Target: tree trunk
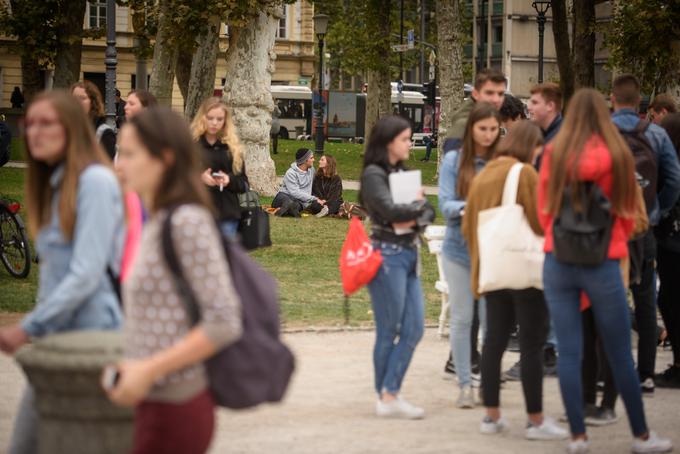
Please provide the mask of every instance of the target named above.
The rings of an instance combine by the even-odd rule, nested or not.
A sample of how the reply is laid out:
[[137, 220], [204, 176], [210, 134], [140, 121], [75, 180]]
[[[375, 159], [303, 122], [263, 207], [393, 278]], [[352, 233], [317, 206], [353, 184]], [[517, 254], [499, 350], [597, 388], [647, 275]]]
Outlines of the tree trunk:
[[22, 55], [21, 60], [22, 80], [23, 92], [25, 100], [25, 105], [27, 105], [36, 94], [43, 90], [44, 86], [44, 80], [40, 74], [41, 69], [37, 60], [31, 56], [27, 55]]
[[178, 51], [177, 60], [175, 66], [175, 77], [185, 104], [186, 107], [188, 96], [190, 79], [191, 77], [193, 54], [194, 49], [180, 49]]
[[206, 30], [198, 39], [198, 48], [194, 54], [191, 66], [191, 74], [188, 86], [188, 95], [185, 99], [185, 116], [188, 118], [193, 118], [203, 100], [213, 95], [214, 91], [217, 60], [219, 49], [219, 30], [221, 22], [219, 16], [213, 16], [210, 21]]
[[391, 103], [391, 80], [389, 57], [391, 53], [390, 44], [390, 30], [391, 0], [370, 0], [366, 12], [366, 21], [370, 36], [375, 36], [370, 45], [371, 63], [367, 73], [368, 88], [367, 92], [365, 126], [365, 137], [367, 141], [372, 128], [381, 116], [392, 114]]
[[274, 49], [276, 28], [282, 15], [282, 9], [271, 7], [261, 12], [243, 28], [233, 30], [226, 58], [226, 78], [223, 99], [230, 106], [237, 131], [244, 148], [247, 175], [252, 188], [261, 194], [272, 196], [278, 189], [275, 166], [269, 152], [269, 145], [271, 125], [271, 113], [274, 108], [270, 87], [276, 56]]
[[574, 13], [573, 34], [573, 62], [574, 60], [573, 70], [575, 74], [575, 87], [595, 87], [595, 47], [596, 41], [595, 28], [596, 24], [595, 7], [595, 0], [573, 0]]
[[562, 92], [565, 106], [572, 95], [574, 91], [574, 79], [573, 64], [569, 34], [568, 29], [568, 14], [565, 0], [553, 0], [551, 3], [552, 7], [553, 23], [553, 32], [560, 78], [560, 85]]
[[81, 56], [82, 50], [82, 37], [83, 23], [86, 6], [86, 0], [71, 0], [61, 2], [61, 8], [56, 14], [59, 19], [56, 28], [57, 44], [55, 61], [54, 80], [53, 88], [67, 88], [80, 79]]
[[438, 135], [438, 156], [438, 168], [441, 161], [444, 139], [447, 135], [447, 131], [452, 127], [453, 114], [460, 108], [463, 101], [464, 86], [463, 63], [463, 45], [465, 38], [465, 28], [461, 0], [437, 0], [436, 5], [438, 55], [439, 81], [439, 90], [441, 102]]
[[149, 91], [154, 94], [160, 105], [171, 106], [172, 102], [172, 94], [178, 51], [176, 45], [170, 45], [168, 41], [172, 33], [172, 16], [170, 10], [170, 0], [160, 0], [159, 10], [158, 27], [155, 43], [153, 57], [152, 72], [149, 85]]

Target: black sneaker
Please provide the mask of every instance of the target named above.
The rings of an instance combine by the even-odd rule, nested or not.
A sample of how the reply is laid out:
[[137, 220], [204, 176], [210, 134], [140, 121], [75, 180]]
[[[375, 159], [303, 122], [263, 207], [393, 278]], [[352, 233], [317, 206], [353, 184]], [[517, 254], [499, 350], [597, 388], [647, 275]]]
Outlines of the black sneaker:
[[646, 378], [646, 379], [642, 381], [640, 385], [642, 394], [644, 396], [648, 396], [650, 397], [654, 395], [654, 391], [655, 387], [654, 379], [650, 378]]
[[510, 381], [520, 381], [521, 379], [521, 368], [520, 361], [517, 361], [510, 369], [504, 372], [502, 376], [505, 380]]
[[586, 425], [599, 427], [615, 423], [619, 419], [614, 410], [609, 408], [599, 407], [595, 413], [596, 414], [585, 415], [585, 423]]
[[655, 375], [655, 385], [661, 388], [680, 388], [680, 366], [670, 365], [663, 373]]

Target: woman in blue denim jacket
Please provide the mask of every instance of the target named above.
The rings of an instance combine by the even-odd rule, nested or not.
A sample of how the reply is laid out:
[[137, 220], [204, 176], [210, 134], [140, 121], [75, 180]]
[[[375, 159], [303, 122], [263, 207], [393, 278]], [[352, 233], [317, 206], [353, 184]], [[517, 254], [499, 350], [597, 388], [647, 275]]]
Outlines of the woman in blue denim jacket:
[[[65, 92], [55, 91], [38, 95], [27, 110], [25, 127], [28, 167], [26, 196], [30, 231], [36, 239], [36, 247], [41, 260], [37, 305], [19, 324], [0, 330], [0, 348], [10, 355], [30, 339], [65, 331], [96, 329], [102, 330], [119, 329], [122, 319], [119, 302], [107, 270], [117, 275], [124, 232], [123, 204], [120, 188], [103, 149], [97, 144], [89, 122], [75, 98]], [[29, 385], [22, 398], [10, 448], [11, 453], [35, 452], [37, 446], [36, 417], [33, 392]]]
[[[449, 290], [451, 335], [450, 341], [460, 392], [457, 402], [458, 408], [474, 408], [475, 401], [472, 391], [471, 360], [471, 344], [470, 333], [473, 319], [475, 300], [470, 287], [470, 261], [467, 245], [461, 232], [461, 222], [465, 207], [467, 193], [473, 178], [483, 168], [493, 155], [500, 136], [500, 118], [496, 109], [489, 103], [478, 103], [469, 115], [461, 149], [452, 151], [445, 155], [440, 171], [439, 192], [439, 208], [448, 223], [442, 248], [443, 268]], [[480, 319], [484, 327], [484, 304], [480, 302], [479, 307]]]
[[380, 417], [392, 417], [412, 419], [424, 418], [424, 410], [409, 403], [400, 397], [400, 388], [414, 351], [424, 332], [424, 302], [419, 275], [419, 232], [434, 219], [434, 210], [425, 199], [421, 191], [419, 199], [409, 204], [394, 204], [389, 185], [389, 174], [403, 170], [403, 161], [408, 159], [412, 144], [410, 123], [401, 117], [390, 116], [380, 119], [372, 129], [366, 149], [362, 174], [360, 200], [368, 212], [372, 222], [371, 238], [374, 248], [381, 250], [383, 262], [375, 277], [368, 285], [376, 327], [376, 338], [373, 355], [375, 378], [375, 389], [378, 395], [376, 414]]

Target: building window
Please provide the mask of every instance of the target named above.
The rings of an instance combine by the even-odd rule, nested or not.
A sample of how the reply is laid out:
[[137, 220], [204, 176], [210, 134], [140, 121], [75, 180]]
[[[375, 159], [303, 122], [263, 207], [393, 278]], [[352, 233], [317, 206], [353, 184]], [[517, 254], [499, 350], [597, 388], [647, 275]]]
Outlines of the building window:
[[499, 25], [494, 27], [494, 42], [499, 43], [503, 42], [503, 29], [502, 25]]
[[105, 26], [106, 20], [106, 2], [102, 1], [89, 1], [88, 3], [89, 15], [88, 13], [89, 21], [89, 28], [100, 28]]
[[283, 16], [279, 21], [279, 23], [276, 34], [276, 38], [281, 39], [286, 39], [287, 37], [287, 27], [288, 7], [286, 4], [283, 9]]

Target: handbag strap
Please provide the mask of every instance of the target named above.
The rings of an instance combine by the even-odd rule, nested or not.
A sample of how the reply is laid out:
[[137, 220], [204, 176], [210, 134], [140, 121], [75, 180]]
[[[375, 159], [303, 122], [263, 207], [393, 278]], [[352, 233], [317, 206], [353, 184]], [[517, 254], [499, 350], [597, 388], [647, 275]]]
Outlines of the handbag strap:
[[502, 201], [502, 205], [512, 205], [516, 204], [519, 181], [520, 174], [523, 167], [523, 163], [517, 162], [511, 168], [505, 180]]

